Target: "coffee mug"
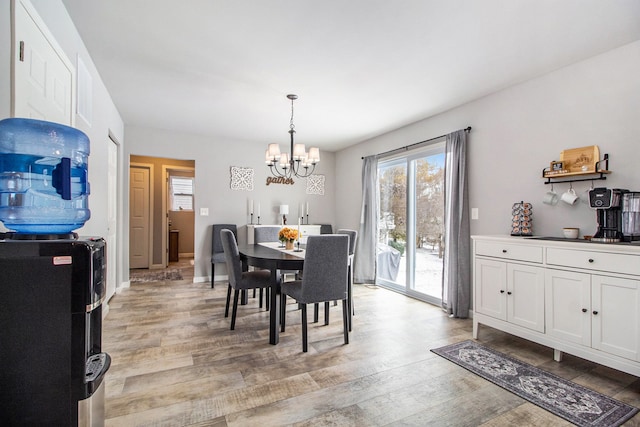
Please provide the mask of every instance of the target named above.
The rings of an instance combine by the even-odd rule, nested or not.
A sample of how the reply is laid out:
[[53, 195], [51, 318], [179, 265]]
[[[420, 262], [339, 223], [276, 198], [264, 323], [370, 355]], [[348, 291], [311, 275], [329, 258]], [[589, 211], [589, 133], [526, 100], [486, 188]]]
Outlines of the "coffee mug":
[[572, 188], [571, 188], [566, 191], [566, 192], [562, 194], [561, 199], [566, 203], [570, 205], [571, 205], [575, 204], [578, 199], [578, 197], [575, 192], [576, 191]]
[[559, 199], [558, 194], [552, 189], [546, 193], [543, 199], [543, 203], [550, 205], [556, 205]]

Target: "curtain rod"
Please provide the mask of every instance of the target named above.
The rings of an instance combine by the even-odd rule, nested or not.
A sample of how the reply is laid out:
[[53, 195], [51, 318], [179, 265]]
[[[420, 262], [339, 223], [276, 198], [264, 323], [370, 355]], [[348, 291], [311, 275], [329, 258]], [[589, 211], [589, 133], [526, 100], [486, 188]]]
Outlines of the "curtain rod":
[[[379, 153], [375, 156], [381, 156], [404, 150], [406, 151], [412, 147], [439, 139], [446, 137], [447, 135], [445, 134], [415, 143], [402, 147], [390, 150], [385, 152]], [[472, 128], [471, 126], [468, 127], [462, 130], [466, 131], [464, 132], [470, 132]], [[365, 157], [360, 158], [364, 160]]]

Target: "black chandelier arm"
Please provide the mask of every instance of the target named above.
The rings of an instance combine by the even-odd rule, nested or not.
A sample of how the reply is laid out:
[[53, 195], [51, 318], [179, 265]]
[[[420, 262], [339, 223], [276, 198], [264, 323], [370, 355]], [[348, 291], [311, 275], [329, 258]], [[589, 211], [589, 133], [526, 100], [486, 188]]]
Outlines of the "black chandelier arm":
[[[273, 176], [277, 177], [290, 178], [294, 177], [302, 178], [306, 178], [313, 174], [315, 170], [316, 164], [312, 164], [310, 171], [308, 166], [301, 166], [301, 161], [290, 161], [288, 167], [282, 169], [278, 167], [278, 163], [270, 164], [268, 165]], [[304, 168], [304, 172], [300, 172], [302, 168]]]
[[[308, 177], [313, 174], [314, 170], [315, 170], [316, 164], [312, 164], [311, 169], [310, 171], [308, 166], [301, 166], [301, 165], [300, 161], [295, 161], [295, 165], [293, 164], [291, 165], [294, 175], [300, 178], [304, 178]], [[300, 172], [301, 167], [305, 169], [304, 173]]]

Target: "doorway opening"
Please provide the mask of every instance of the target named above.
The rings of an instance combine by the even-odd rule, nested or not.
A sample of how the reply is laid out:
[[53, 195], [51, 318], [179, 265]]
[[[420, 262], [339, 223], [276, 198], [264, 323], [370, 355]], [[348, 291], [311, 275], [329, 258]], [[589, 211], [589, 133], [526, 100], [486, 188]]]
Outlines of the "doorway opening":
[[193, 279], [195, 238], [194, 233], [195, 226], [194, 201], [195, 161], [135, 155], [130, 155], [130, 207], [129, 211], [130, 221], [130, 281], [179, 280]]

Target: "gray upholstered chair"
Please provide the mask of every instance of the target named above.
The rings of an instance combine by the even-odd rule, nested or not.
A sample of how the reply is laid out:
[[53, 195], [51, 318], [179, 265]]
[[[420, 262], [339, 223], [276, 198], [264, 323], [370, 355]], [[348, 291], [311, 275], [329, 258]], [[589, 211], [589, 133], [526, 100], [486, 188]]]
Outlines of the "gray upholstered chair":
[[[302, 336], [303, 352], [307, 352], [308, 348], [307, 329], [307, 304], [325, 303], [325, 311], [328, 311], [328, 301], [342, 300], [344, 339], [345, 344], [349, 344], [347, 290], [349, 238], [345, 235], [318, 235], [308, 237], [302, 279], [281, 284], [281, 307], [286, 309], [286, 295], [291, 296], [301, 305], [302, 319]], [[284, 311], [281, 320], [281, 330], [285, 331], [286, 311]]]
[[320, 234], [332, 234], [333, 232], [332, 225], [330, 224], [321, 224], [320, 227]]
[[278, 235], [281, 228], [280, 226], [259, 226], [254, 229], [254, 243], [271, 242], [278, 242], [279, 240]]
[[227, 293], [225, 312], [225, 317], [228, 317], [231, 292], [233, 288], [234, 294], [232, 316], [230, 329], [234, 331], [235, 325], [239, 293], [240, 290], [244, 290], [260, 288], [268, 288], [271, 284], [271, 273], [267, 270], [259, 270], [243, 272], [235, 235], [229, 229], [224, 229], [220, 231], [229, 278], [229, 285]]
[[214, 288], [215, 264], [220, 263], [226, 263], [222, 242], [220, 236], [220, 231], [223, 229], [228, 229], [232, 231], [237, 241], [237, 226], [234, 224], [212, 224], [212, 242], [211, 265], [211, 288]]
[[339, 229], [336, 234], [345, 234], [349, 236], [349, 256], [348, 279], [348, 291], [349, 313], [349, 331], [353, 330], [352, 329], [352, 320], [354, 304], [353, 302], [352, 293], [353, 280], [352, 273], [354, 257], [357, 239], [357, 231], [348, 229]]

